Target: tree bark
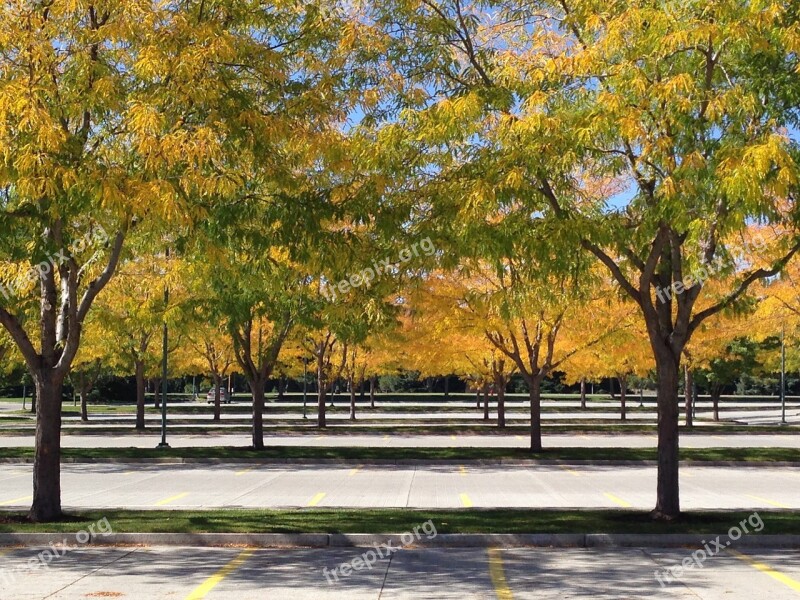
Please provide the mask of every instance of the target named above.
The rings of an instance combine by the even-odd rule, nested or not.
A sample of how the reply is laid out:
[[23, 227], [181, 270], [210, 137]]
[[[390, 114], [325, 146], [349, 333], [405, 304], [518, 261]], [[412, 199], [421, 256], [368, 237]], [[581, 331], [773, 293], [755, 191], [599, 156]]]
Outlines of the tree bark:
[[449, 383], [450, 377], [445, 375], [444, 380], [444, 396], [445, 398], [449, 397]]
[[721, 389], [722, 389], [720, 385], [714, 384], [711, 389], [711, 394], [713, 413], [713, 421], [720, 421], [719, 414], [719, 403], [721, 395]]
[[694, 402], [693, 385], [693, 374], [687, 363], [684, 367], [685, 407], [685, 422], [687, 427], [693, 427], [693, 406]]
[[582, 378], [580, 382], [580, 405], [581, 409], [585, 410], [587, 406], [586, 405], [586, 379]]
[[625, 421], [627, 417], [626, 412], [627, 386], [627, 377], [624, 376], [619, 378], [620, 390], [620, 411], [621, 420]]
[[145, 430], [145, 391], [146, 385], [144, 369], [144, 362], [138, 359], [135, 363], [136, 395], [136, 403], [137, 401], [135, 428], [138, 430]]
[[653, 516], [660, 519], [673, 519], [680, 515], [679, 484], [679, 430], [678, 426], [679, 406], [678, 396], [679, 364], [669, 351], [656, 353], [657, 375], [657, 401], [659, 414], [658, 421], [658, 463], [657, 486], [657, 501]]
[[218, 422], [221, 420], [221, 396], [222, 378], [220, 374], [214, 372], [213, 376], [213, 380], [215, 388], [214, 397], [214, 404], [213, 421]]
[[86, 380], [85, 374], [82, 370], [79, 375], [79, 385], [80, 407], [81, 422], [89, 422], [87, 403], [87, 397], [89, 390]]
[[542, 448], [541, 413], [541, 381], [539, 377], [535, 377], [528, 381], [529, 390], [531, 430], [530, 435], [530, 448], [532, 452], [540, 452]]
[[504, 428], [506, 424], [505, 419], [505, 382], [498, 381], [496, 386], [497, 396], [497, 424], [499, 428]]
[[490, 388], [488, 385], [484, 385], [483, 390], [483, 396], [484, 400], [483, 405], [483, 419], [488, 422], [489, 418], [489, 398]]
[[370, 394], [370, 398], [371, 408], [375, 408], [376, 385], [377, 378], [373, 375], [370, 379], [370, 388], [369, 392]]
[[252, 431], [252, 445], [255, 450], [264, 450], [263, 415], [265, 403], [265, 388], [266, 380], [259, 378], [249, 380], [253, 400], [252, 415], [253, 422]]
[[160, 408], [161, 400], [161, 378], [156, 378], [152, 380], [154, 384], [154, 404], [155, 408]]
[[326, 428], [326, 406], [327, 392], [322, 358], [318, 358], [317, 380], [318, 394], [318, 428]]
[[283, 375], [279, 377], [277, 384], [277, 399], [282, 402], [285, 398], [286, 379]]
[[47, 522], [57, 520], [62, 516], [60, 478], [60, 442], [63, 376], [47, 371], [36, 375], [35, 380], [36, 393], [39, 400], [37, 409], [35, 451], [33, 471], [33, 500], [29, 515], [30, 519], [35, 522]]

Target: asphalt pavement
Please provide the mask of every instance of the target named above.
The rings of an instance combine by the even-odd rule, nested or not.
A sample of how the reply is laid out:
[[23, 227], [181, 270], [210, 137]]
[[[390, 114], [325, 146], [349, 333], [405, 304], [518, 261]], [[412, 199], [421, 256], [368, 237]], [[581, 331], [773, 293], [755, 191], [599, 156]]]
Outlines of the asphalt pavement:
[[[244, 548], [165, 548], [161, 547], [105, 548], [78, 547], [62, 553], [58, 547], [50, 558], [38, 559], [46, 548], [17, 548], [0, 557], [0, 598], [12, 600], [81, 600], [96, 598], [203, 600], [298, 600], [324, 598], [347, 600], [368, 600], [560, 599], [564, 598], [621, 599], [660, 598], [703, 600], [790, 600], [800, 596], [800, 554], [795, 551], [724, 551], [699, 562], [691, 560], [691, 549], [632, 548], [628, 549], [557, 549], [535, 548], [501, 549], [426, 549], [404, 548], [372, 561], [372, 555], [388, 553], [388, 548], [364, 548], [255, 550]], [[688, 557], [691, 568], [679, 568]]]

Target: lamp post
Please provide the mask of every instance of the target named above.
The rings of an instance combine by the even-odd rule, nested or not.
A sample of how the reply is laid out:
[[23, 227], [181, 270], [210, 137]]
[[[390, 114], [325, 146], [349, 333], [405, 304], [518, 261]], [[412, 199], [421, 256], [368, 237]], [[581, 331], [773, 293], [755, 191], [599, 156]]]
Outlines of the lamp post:
[[[164, 294], [164, 310], [165, 312], [163, 325], [162, 348], [162, 388], [161, 411], [161, 441], [156, 448], [165, 449], [171, 448], [166, 440], [167, 432], [167, 398], [168, 384], [167, 380], [168, 372], [168, 327], [166, 317], [166, 312], [169, 300], [169, 288], [165, 285]], [[167, 249], [165, 258], [169, 259], [169, 250]]]
[[303, 389], [303, 419], [307, 419], [306, 409], [307, 399], [307, 371], [308, 359], [303, 357], [304, 370]]
[[781, 368], [780, 389], [781, 411], [781, 425], [787, 425], [786, 416], [786, 405], [785, 382], [785, 326], [783, 324], [781, 334]]

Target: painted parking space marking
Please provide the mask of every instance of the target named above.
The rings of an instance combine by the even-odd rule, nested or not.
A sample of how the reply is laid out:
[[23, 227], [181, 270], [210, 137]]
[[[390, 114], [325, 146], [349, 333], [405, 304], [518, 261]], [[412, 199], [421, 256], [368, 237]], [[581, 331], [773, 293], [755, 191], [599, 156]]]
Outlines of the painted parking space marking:
[[751, 557], [735, 550], [729, 550], [728, 551], [737, 558], [747, 563], [754, 568], [764, 573], [788, 587], [796, 592], [800, 592], [800, 582], [774, 569], [768, 565], [755, 560]]
[[506, 579], [501, 550], [497, 548], [488, 548], [489, 564], [489, 572], [492, 583], [494, 587], [496, 596], [498, 600], [513, 600], [513, 595], [509, 587]]
[[255, 550], [251, 549], [246, 549], [238, 555], [226, 565], [209, 578], [194, 590], [185, 600], [202, 600], [220, 583], [227, 577], [239, 568], [254, 554]]
[[604, 493], [604, 496], [619, 506], [627, 508], [632, 507], [632, 504], [621, 498], [613, 494], [609, 493]]
[[312, 499], [308, 502], [307, 506], [311, 507], [316, 506], [325, 498], [327, 494], [323, 492], [322, 492], [315, 494]]
[[188, 491], [179, 494], [165, 498], [156, 502], [154, 506], [162, 506], [170, 504], [185, 497], [189, 495]]

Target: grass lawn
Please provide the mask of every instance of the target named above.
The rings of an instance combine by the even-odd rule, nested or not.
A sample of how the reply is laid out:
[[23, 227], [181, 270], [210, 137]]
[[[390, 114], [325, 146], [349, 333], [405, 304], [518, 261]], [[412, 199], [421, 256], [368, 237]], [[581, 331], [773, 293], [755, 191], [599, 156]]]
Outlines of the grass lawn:
[[[20, 512], [0, 512], [0, 533], [77, 532], [106, 517], [116, 533], [400, 533], [410, 530], [431, 519], [438, 533], [673, 533], [721, 534], [749, 516], [750, 512], [705, 511], [684, 513], [680, 519], [671, 523], [652, 522], [647, 512], [626, 510], [569, 510], [489, 509], [433, 510], [387, 509], [332, 510], [326, 509], [255, 510], [230, 509], [201, 511], [154, 511], [112, 510], [76, 512], [66, 517], [63, 522], [47, 524], [31, 524]], [[763, 534], [800, 534], [800, 511], [777, 511], [759, 510], [764, 525]]]
[[[538, 454], [522, 448], [398, 448], [279, 446], [256, 451], [246, 447], [201, 447], [161, 449], [151, 448], [68, 448], [61, 450], [64, 458], [81, 459], [115, 459], [185, 458], [227, 460], [260, 459], [264, 461], [286, 459], [336, 459], [346, 461], [381, 460], [437, 460], [458, 461], [514, 459], [583, 460], [603, 461], [612, 460], [634, 461], [655, 460], [657, 455], [656, 448], [610, 448], [570, 447], [546, 449]], [[685, 448], [680, 450], [681, 459], [695, 461], [800, 462], [800, 450], [791, 448], [757, 448], [711, 448], [693, 449]], [[33, 459], [33, 448], [0, 448], [0, 459]]]

